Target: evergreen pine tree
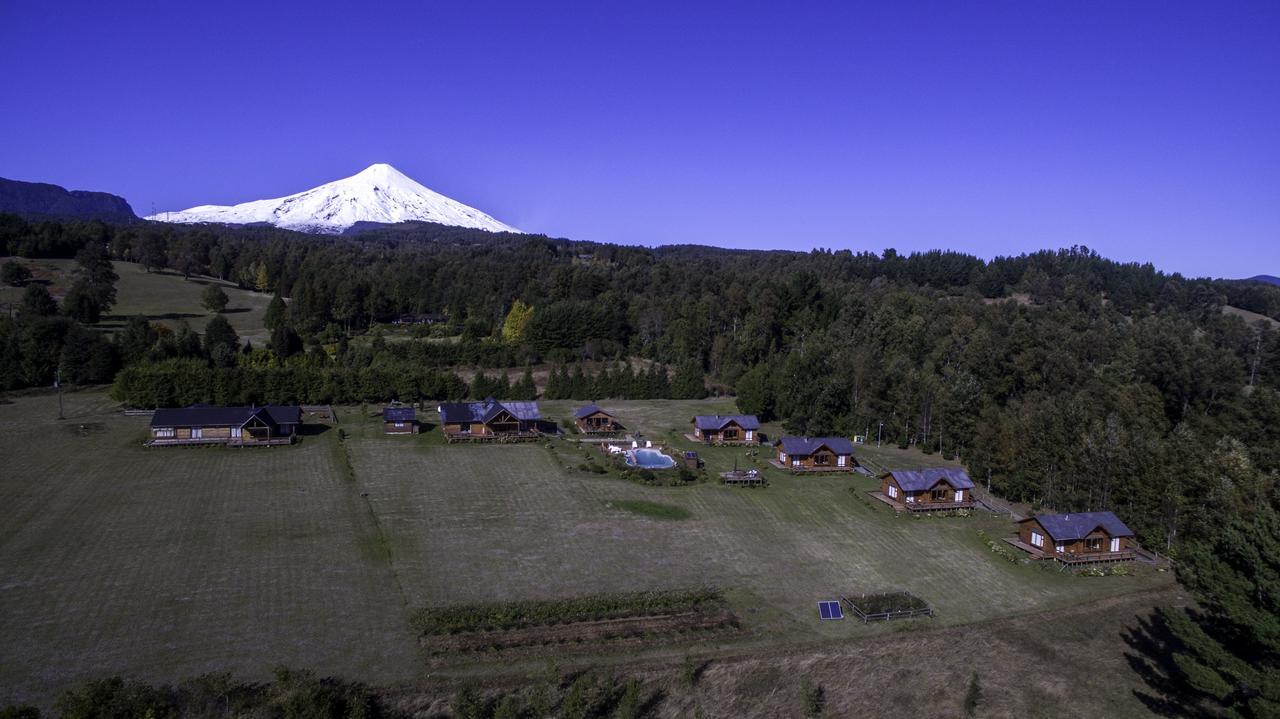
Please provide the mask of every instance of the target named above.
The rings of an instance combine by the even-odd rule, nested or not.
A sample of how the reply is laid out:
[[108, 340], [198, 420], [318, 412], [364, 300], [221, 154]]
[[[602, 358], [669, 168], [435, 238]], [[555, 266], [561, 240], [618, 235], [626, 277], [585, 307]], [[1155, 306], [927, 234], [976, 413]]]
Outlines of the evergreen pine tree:
[[580, 363], [576, 363], [569, 380], [569, 387], [568, 398], [576, 400], [580, 400], [587, 399], [590, 392], [590, 386]]
[[1191, 543], [1178, 568], [1179, 578], [1196, 597], [1204, 611], [1166, 609], [1161, 611], [1170, 629], [1181, 645], [1173, 659], [1187, 684], [1224, 716], [1251, 719], [1280, 716], [1280, 578], [1275, 557], [1280, 556], [1280, 515], [1268, 506], [1249, 518], [1236, 518], [1209, 540]]

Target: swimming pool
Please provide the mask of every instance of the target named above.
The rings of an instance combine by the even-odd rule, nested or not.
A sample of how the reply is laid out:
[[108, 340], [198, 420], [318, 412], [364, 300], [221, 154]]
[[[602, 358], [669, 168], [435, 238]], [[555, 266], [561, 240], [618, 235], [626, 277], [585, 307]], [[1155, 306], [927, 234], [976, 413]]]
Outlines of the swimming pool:
[[638, 449], [628, 452], [626, 460], [628, 465], [649, 469], [665, 469], [674, 467], [676, 463], [673, 458], [655, 449]]

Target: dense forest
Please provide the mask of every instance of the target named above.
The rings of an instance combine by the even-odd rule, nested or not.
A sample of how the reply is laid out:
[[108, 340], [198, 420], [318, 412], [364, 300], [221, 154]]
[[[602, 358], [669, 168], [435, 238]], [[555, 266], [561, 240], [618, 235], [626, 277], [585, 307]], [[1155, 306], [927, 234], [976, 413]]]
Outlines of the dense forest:
[[[797, 433], [857, 435], [958, 459], [996, 494], [1057, 511], [1114, 509], [1149, 546], [1175, 556], [1179, 577], [1198, 602], [1196, 610], [1166, 610], [1159, 615], [1165, 663], [1149, 668], [1172, 705], [1211, 707], [1222, 716], [1275, 716], [1280, 699], [1275, 549], [1280, 539], [1280, 331], [1280, 288], [1263, 283], [1184, 278], [1144, 265], [1115, 263], [1081, 247], [985, 260], [952, 252], [745, 252], [695, 246], [627, 247], [424, 225], [379, 228], [344, 237], [315, 237], [275, 229], [28, 221], [0, 213], [0, 255], [75, 259], [75, 271], [60, 303], [17, 262], [0, 261], [0, 281], [24, 288], [21, 301], [0, 319], [0, 389], [112, 382], [113, 397], [133, 406], [263, 402], [341, 402], [478, 398], [698, 398], [712, 393], [733, 395], [738, 407]], [[110, 336], [99, 325], [116, 303], [113, 259], [135, 262], [147, 269], [213, 276], [273, 296], [265, 316], [271, 340], [258, 348], [242, 340], [219, 312], [228, 300], [217, 290], [206, 291], [207, 326], [173, 331], [144, 317], [127, 318]], [[388, 336], [385, 323], [407, 313], [441, 321]], [[539, 388], [533, 367], [554, 368]], [[1236, 309], [1265, 316], [1250, 324]]]
[[[12, 318], [0, 319], [0, 389], [47, 385], [59, 371], [64, 382], [114, 383], [117, 398], [141, 406], [195, 402], [413, 400], [538, 394], [527, 371], [518, 382], [507, 379], [534, 365], [555, 365], [544, 397], [678, 398], [733, 393], [741, 410], [780, 420], [789, 432], [849, 434], [960, 458], [975, 478], [1006, 497], [1060, 510], [1114, 508], [1152, 546], [1175, 551], [1179, 542], [1276, 500], [1280, 450], [1280, 334], [1266, 320], [1252, 324], [1222, 309], [1229, 305], [1280, 320], [1280, 288], [1260, 283], [1191, 279], [1143, 265], [1115, 263], [1081, 247], [987, 260], [952, 252], [737, 251], [695, 246], [627, 247], [424, 225], [382, 228], [342, 237], [316, 237], [274, 229], [38, 222], [0, 215], [0, 250], [11, 256], [78, 258], [77, 281], [60, 306], [33, 284]], [[190, 275], [207, 274], [277, 296], [268, 312], [270, 346], [246, 347], [217, 315], [207, 327], [169, 332], [137, 317], [108, 340], [92, 326], [114, 301], [109, 258]], [[385, 341], [378, 327], [404, 313], [431, 313], [444, 321], [418, 334], [447, 335], [452, 341]], [[455, 372], [481, 370], [469, 385]]]

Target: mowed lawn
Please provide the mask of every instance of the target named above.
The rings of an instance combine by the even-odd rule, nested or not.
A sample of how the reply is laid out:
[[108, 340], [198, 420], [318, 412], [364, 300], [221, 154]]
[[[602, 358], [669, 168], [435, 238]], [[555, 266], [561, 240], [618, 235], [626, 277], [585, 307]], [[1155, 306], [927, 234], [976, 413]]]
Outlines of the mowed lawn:
[[0, 638], [0, 705], [22, 701], [48, 702], [58, 690], [78, 681], [118, 673], [151, 681], [170, 681], [210, 671], [230, 671], [245, 677], [263, 677], [278, 663], [369, 680], [395, 681], [412, 675], [416, 655], [401, 595], [381, 547], [368, 505], [352, 482], [335, 469], [336, 435], [311, 436], [295, 447], [263, 449], [191, 448], [142, 449], [147, 417], [122, 417], [101, 392], [66, 395], [68, 420], [57, 422], [53, 396], [20, 398], [0, 406]]
[[[0, 702], [47, 702], [61, 688], [89, 678], [117, 673], [159, 683], [215, 670], [258, 679], [280, 663], [383, 685], [421, 678], [427, 668], [406, 619], [417, 606], [570, 596], [603, 592], [713, 585], [724, 588], [745, 629], [738, 637], [715, 640], [727, 650], [856, 639], [893, 631], [895, 626], [818, 621], [814, 602], [854, 593], [906, 588], [934, 603], [939, 615], [925, 626], [945, 626], [1062, 608], [1168, 583], [1167, 574], [1087, 579], [1009, 563], [989, 551], [976, 534], [981, 527], [996, 537], [1013, 529], [1001, 518], [907, 519], [865, 498], [875, 480], [855, 477], [794, 477], [767, 467], [772, 486], [762, 489], [728, 488], [712, 482], [682, 487], [652, 487], [576, 470], [588, 451], [564, 440], [518, 445], [445, 445], [436, 429], [419, 436], [386, 437], [374, 409], [339, 408], [344, 444], [335, 429], [308, 435], [295, 447], [268, 449], [142, 449], [147, 418], [121, 416], [102, 391], [67, 394], [67, 420], [57, 421], [54, 397], [22, 397], [0, 407]], [[679, 437], [692, 413], [726, 412], [731, 404], [712, 402], [606, 402], [628, 424], [676, 451], [691, 445]], [[734, 466], [764, 466], [768, 450], [701, 449], [712, 473]], [[937, 462], [937, 458], [882, 447], [875, 461], [892, 467]], [[684, 510], [688, 518], [651, 517], [616, 503], [641, 500]], [[573, 403], [544, 403], [544, 415], [560, 418]], [[627, 660], [602, 646], [594, 661]], [[468, 666], [504, 659], [458, 658], [463, 673]]]
[[[768, 467], [768, 489], [728, 488], [712, 482], [686, 487], [652, 487], [573, 469], [587, 456], [568, 441], [515, 445], [441, 444], [437, 436], [384, 437], [376, 420], [345, 420], [356, 473], [393, 548], [394, 562], [411, 604], [423, 605], [556, 597], [602, 592], [712, 585], [728, 590], [751, 636], [785, 641], [854, 636], [883, 630], [816, 619], [815, 601], [853, 593], [905, 588], [929, 600], [938, 611], [936, 624], [947, 625], [1070, 606], [1165, 583], [1167, 576], [1142, 571], [1135, 577], [1082, 578], [1010, 563], [991, 552], [976, 533], [981, 528], [996, 538], [1015, 531], [1010, 521], [986, 514], [968, 518], [900, 518], [864, 493], [877, 485], [873, 478], [844, 476], [796, 477]], [[709, 402], [608, 402], [625, 424], [678, 450], [694, 446], [680, 437], [692, 414], [732, 411], [731, 403]], [[765, 467], [768, 449], [702, 448], [712, 475], [733, 465]], [[617, 500], [645, 500], [687, 509], [691, 516], [682, 520], [652, 518], [610, 505]], [[871, 448], [863, 454], [888, 467], [941, 463], [940, 459], [913, 452]], [[545, 402], [542, 414], [557, 419], [568, 415], [575, 403]], [[764, 428], [775, 437], [779, 427]]]
[[[235, 284], [208, 277], [196, 276], [184, 280], [182, 276], [170, 270], [147, 272], [139, 264], [117, 261], [112, 264], [120, 280], [116, 283], [117, 303], [98, 326], [107, 330], [115, 330], [122, 326], [128, 317], [140, 315], [173, 329], [185, 320], [196, 332], [202, 332], [212, 314], [202, 306], [202, 294], [211, 283], [220, 286], [230, 299], [224, 315], [243, 340], [249, 339], [261, 347], [268, 337], [262, 318], [273, 295], [239, 289]], [[47, 259], [33, 260], [14, 258], [32, 271], [34, 280], [44, 282], [51, 293], [59, 302], [70, 286], [76, 265], [73, 260]], [[23, 289], [0, 285], [0, 305], [20, 303]]]

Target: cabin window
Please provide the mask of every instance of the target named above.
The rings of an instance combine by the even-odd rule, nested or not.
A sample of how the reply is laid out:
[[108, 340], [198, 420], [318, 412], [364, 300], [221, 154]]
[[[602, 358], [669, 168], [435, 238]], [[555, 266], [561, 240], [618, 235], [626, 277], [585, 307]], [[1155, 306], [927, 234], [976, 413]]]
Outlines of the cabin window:
[[1110, 552], [1120, 552], [1120, 537], [1110, 539]]
[[1044, 543], [1044, 539], [1043, 535], [1038, 532], [1033, 530], [1030, 534], [1030, 539], [1032, 546], [1039, 547], [1043, 547]]
[[459, 433], [471, 433], [471, 423], [461, 423], [459, 426]]
[[954, 501], [958, 503], [964, 501], [964, 495], [963, 490], [956, 490], [954, 496]]
[[935, 502], [945, 502], [947, 495], [947, 489], [936, 489], [931, 491], [931, 500]]
[[896, 486], [889, 484], [888, 487], [888, 493], [889, 497], [894, 498], [898, 497], [898, 490]]
[[170, 428], [155, 428], [155, 436], [159, 438], [171, 438], [175, 436], [175, 432], [174, 428], [168, 427]]
[[916, 496], [913, 494], [907, 494], [905, 499], [907, 503], [914, 503], [916, 500]]
[[395, 422], [394, 425], [395, 428], [401, 428], [405, 427], [405, 423], [403, 422]]
[[845, 467], [847, 463], [847, 457], [842, 455], [837, 457], [837, 467]]
[[202, 438], [202, 433], [203, 429], [199, 427], [193, 427], [191, 430], [191, 438], [196, 439]]
[[1103, 539], [1100, 537], [1092, 537], [1086, 539], [1086, 547], [1088, 551], [1094, 551], [1092, 552], [1102, 551], [1103, 543]]
[[230, 431], [230, 436], [233, 438], [242, 438], [243, 430], [239, 427], [232, 427]]
[[801, 467], [802, 465], [802, 460], [798, 458], [793, 458], [792, 462], [792, 466], [795, 467]]
[[745, 433], [745, 439], [750, 442], [753, 438], [753, 431], [748, 429]]
[[1055, 548], [1057, 553], [1061, 554], [1065, 553], [1065, 545], [1062, 543], [1057, 543]]
[[726, 429], [723, 433], [723, 438], [726, 440], [736, 440], [738, 436], [738, 433], [736, 429]]
[[828, 465], [830, 461], [830, 456], [823, 454], [819, 454], [815, 456], [815, 464], [823, 466]]
[[787, 461], [787, 454], [784, 452], [780, 452], [779, 458], [780, 462], [784, 463], [784, 465]]

